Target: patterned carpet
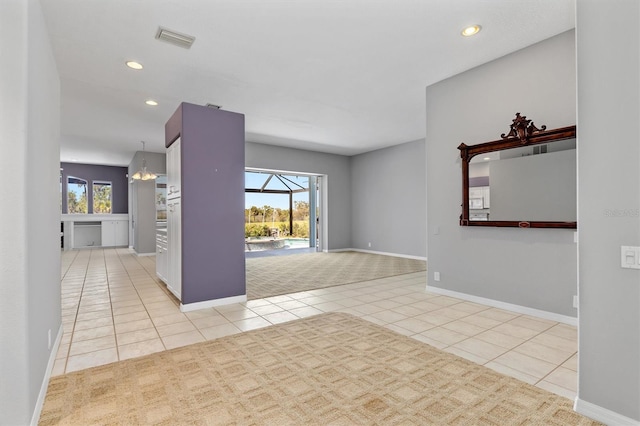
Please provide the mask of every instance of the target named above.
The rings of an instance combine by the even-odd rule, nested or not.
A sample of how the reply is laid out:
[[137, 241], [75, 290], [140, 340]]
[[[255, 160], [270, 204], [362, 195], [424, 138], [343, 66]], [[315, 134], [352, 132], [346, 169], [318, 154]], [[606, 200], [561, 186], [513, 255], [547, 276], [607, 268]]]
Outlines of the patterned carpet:
[[252, 258], [246, 259], [246, 277], [247, 295], [250, 300], [351, 283], [422, 271], [426, 271], [426, 261], [419, 260], [349, 251], [349, 252], [315, 253], [298, 254], [293, 256], [287, 256]]
[[320, 315], [56, 377], [51, 379], [39, 425], [139, 424], [248, 425], [592, 425], [599, 424], [573, 412], [571, 401], [348, 314], [328, 313]]

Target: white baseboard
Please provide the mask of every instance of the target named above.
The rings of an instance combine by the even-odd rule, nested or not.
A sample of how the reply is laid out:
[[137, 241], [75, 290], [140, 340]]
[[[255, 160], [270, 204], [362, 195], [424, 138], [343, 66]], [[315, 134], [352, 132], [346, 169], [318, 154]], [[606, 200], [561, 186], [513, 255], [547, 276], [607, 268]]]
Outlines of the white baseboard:
[[427, 261], [427, 258], [418, 256], [402, 254], [385, 252], [376, 251], [368, 250], [353, 248], [347, 248], [343, 249], [334, 249], [329, 252], [339, 252], [352, 251], [373, 254], [405, 258], [417, 260]]
[[608, 425], [623, 426], [636, 426], [640, 425], [640, 421], [635, 420], [612, 411], [591, 403], [587, 402], [576, 397], [574, 403], [574, 410], [578, 413], [585, 416]]
[[245, 293], [245, 295], [210, 300], [192, 303], [186, 304], [180, 304], [180, 312], [188, 312], [212, 307], [225, 305], [237, 303], [242, 303], [247, 301], [247, 297]]
[[139, 253], [135, 252], [136, 256], [140, 257], [155, 256], [156, 254], [156, 252], [148, 253]]
[[325, 252], [342, 252], [351, 251], [355, 251], [355, 249], [349, 248], [344, 248], [342, 249], [334, 249], [322, 250]]
[[61, 324], [51, 350], [49, 359], [41, 387], [30, 423], [33, 426], [37, 426], [39, 421], [52, 372], [55, 362], [57, 353], [59, 348], [63, 333], [63, 326]]
[[577, 318], [555, 313], [528, 307], [476, 296], [450, 290], [429, 286], [427, 285], [426, 290], [430, 292], [442, 295], [449, 296], [502, 309], [519, 313], [529, 315], [562, 323], [574, 326], [578, 324]]

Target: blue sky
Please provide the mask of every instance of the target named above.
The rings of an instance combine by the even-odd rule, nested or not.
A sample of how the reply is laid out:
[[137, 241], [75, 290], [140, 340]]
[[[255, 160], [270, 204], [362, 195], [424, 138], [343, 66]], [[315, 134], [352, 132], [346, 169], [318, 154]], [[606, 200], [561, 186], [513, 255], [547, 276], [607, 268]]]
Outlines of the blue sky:
[[[288, 194], [273, 194], [245, 193], [245, 210], [252, 206], [261, 207], [267, 205], [276, 208], [289, 209], [289, 198]], [[245, 188], [261, 188], [271, 173], [245, 172]], [[288, 188], [274, 176], [269, 182], [265, 189], [281, 189], [285, 190]], [[300, 176], [282, 175], [289, 179], [298, 183], [302, 186], [308, 187], [308, 176]], [[308, 202], [308, 193], [298, 193], [293, 196], [293, 201], [304, 201]], [[300, 188], [288, 182], [286, 183], [293, 188]]]

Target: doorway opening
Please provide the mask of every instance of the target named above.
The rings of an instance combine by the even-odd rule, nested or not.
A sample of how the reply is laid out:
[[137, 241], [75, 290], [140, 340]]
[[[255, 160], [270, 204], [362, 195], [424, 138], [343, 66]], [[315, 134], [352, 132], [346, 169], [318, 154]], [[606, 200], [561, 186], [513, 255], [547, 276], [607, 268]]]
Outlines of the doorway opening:
[[281, 250], [302, 249], [306, 252], [313, 251], [322, 251], [326, 246], [322, 231], [325, 222], [321, 202], [324, 176], [311, 173], [256, 169], [247, 168], [245, 172], [245, 253], [268, 252], [278, 251], [283, 254]]

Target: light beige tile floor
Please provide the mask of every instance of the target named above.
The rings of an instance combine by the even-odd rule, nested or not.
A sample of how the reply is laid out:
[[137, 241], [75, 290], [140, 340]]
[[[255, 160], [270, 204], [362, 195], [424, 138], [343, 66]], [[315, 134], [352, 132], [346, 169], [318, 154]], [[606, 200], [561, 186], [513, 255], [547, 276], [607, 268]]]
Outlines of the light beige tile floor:
[[64, 332], [53, 371], [57, 375], [267, 326], [330, 311], [347, 312], [529, 383], [569, 398], [575, 398], [577, 377], [577, 339], [575, 327], [543, 319], [507, 311], [425, 291], [426, 273], [417, 273], [273, 297], [185, 313], [181, 313], [176, 300], [155, 277], [155, 257], [138, 257], [128, 249], [93, 249], [63, 252], [61, 273], [62, 283], [62, 311]]

